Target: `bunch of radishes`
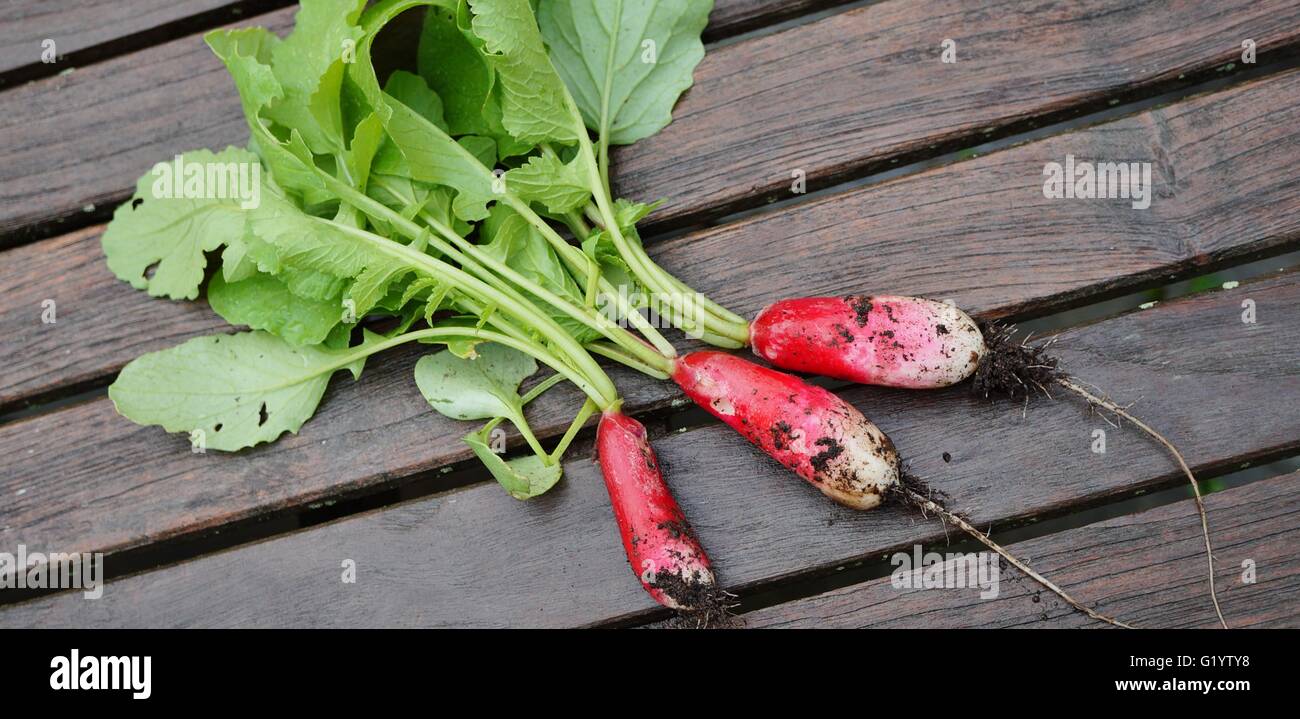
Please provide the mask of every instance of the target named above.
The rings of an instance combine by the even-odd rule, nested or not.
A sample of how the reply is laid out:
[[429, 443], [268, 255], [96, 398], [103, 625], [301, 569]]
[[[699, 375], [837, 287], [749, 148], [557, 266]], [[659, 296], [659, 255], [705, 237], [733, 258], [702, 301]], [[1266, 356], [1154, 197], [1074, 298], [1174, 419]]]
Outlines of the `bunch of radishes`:
[[[187, 162], [258, 162], [266, 171], [258, 207], [211, 197], [175, 197], [158, 193], [146, 175], [132, 201], [120, 207], [103, 241], [111, 270], [140, 289], [176, 299], [197, 297], [211, 254], [222, 264], [206, 290], [214, 310], [255, 332], [202, 338], [139, 358], [125, 368], [109, 392], [119, 411], [137, 422], [200, 435], [214, 449], [237, 450], [296, 430], [314, 411], [333, 372], [360, 373], [368, 356], [409, 341], [448, 347], [416, 364], [417, 386], [436, 410], [456, 419], [489, 421], [465, 440], [503, 486], [519, 499], [537, 496], [558, 482], [562, 455], [593, 412], [600, 412], [596, 449], [630, 564], [652, 598], [674, 610], [711, 612], [724, 603], [707, 557], [666, 485], [642, 424], [621, 412], [621, 397], [595, 355], [676, 384], [693, 400], [837, 503], [868, 510], [893, 497], [944, 515], [1032, 574], [1030, 569], [905, 481], [899, 453], [889, 438], [854, 407], [825, 389], [722, 351], [701, 351], [682, 356], [642, 313], [649, 308], [687, 334], [727, 350], [747, 347], [776, 367], [869, 384], [922, 389], [951, 386], [974, 375], [977, 392], [1021, 397], [1048, 381], [1084, 393], [1036, 349], [1011, 343], [1002, 331], [986, 334], [963, 312], [945, 303], [893, 295], [789, 299], [770, 304], [751, 323], [686, 286], [648, 257], [635, 225], [656, 207], [612, 196], [608, 147], [637, 141], [665, 127], [703, 52], [700, 36], [712, 4], [706, 0], [383, 0], [304, 0], [294, 32], [283, 40], [260, 28], [212, 32], [207, 40], [236, 80], [252, 137], [249, 149], [191, 153]], [[381, 83], [370, 54], [376, 38], [394, 18], [415, 7], [426, 7], [417, 72], [396, 71]], [[527, 427], [526, 403], [563, 380], [575, 384], [587, 399], [558, 445], [548, 452]], [[504, 420], [516, 425], [533, 454], [505, 461], [488, 447], [490, 434]], [[518, 387], [541, 363], [556, 373], [520, 397]], [[1076, 606], [1058, 587], [1032, 575]]]

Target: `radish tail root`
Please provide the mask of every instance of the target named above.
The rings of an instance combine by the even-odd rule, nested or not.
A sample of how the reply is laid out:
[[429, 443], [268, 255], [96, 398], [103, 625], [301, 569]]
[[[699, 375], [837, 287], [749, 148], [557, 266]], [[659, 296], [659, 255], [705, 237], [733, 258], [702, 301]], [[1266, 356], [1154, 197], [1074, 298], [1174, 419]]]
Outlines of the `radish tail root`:
[[1082, 387], [1059, 367], [1059, 361], [1046, 352], [1051, 343], [1028, 345], [1028, 336], [1019, 342], [1013, 338], [1015, 327], [996, 323], [980, 323], [980, 329], [984, 336], [987, 352], [976, 371], [972, 383], [972, 392], [985, 399], [1002, 397], [1027, 402], [1036, 389], [1050, 398], [1048, 385], [1060, 386], [1082, 397], [1092, 406], [1106, 409], [1121, 419], [1127, 419], [1167, 449], [1181, 468], [1191, 485], [1202, 526], [1208, 564], [1210, 594], [1217, 617], [1224, 628], [1228, 628], [1218, 600], [1214, 576], [1214, 563], [1207, 516], [1198, 482], [1180, 453], [1170, 441], [1111, 400], [1098, 396]]
[[1208, 575], [1211, 599], [1217, 616], [1223, 628], [1229, 628], [1220, 607], [1215, 584], [1213, 551], [1211, 546], [1207, 512], [1205, 508], [1199, 484], [1182, 455], [1172, 443], [1159, 433], [1110, 400], [1093, 394], [1066, 377], [1060, 377], [1055, 381], [1061, 386], [1081, 396], [1091, 404], [1108, 410], [1121, 418], [1129, 421], [1165, 447], [1174, 458], [1189, 481], [1193, 491], [1195, 504], [1201, 521], [1209, 571]]
[[924, 513], [932, 512], [961, 529], [998, 554], [1030, 578], [1058, 596], [1069, 605], [1095, 619], [1121, 628], [1132, 629], [1132, 626], [1096, 611], [1076, 600], [1058, 586], [1031, 568], [959, 515], [949, 510], [930, 496], [934, 494], [919, 480], [905, 472], [903, 481], [896, 485], [892, 491], [903, 502], [918, 509]]

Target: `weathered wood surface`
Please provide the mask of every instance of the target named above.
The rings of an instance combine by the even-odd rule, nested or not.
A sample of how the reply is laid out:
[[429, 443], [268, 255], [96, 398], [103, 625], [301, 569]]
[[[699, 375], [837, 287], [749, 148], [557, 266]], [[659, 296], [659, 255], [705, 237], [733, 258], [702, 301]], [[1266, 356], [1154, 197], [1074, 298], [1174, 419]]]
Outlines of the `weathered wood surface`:
[[[792, 172], [802, 170], [810, 189], [889, 164], [889, 160], [939, 147], [952, 147], [1026, 120], [1088, 105], [1097, 106], [1119, 94], [1132, 95], [1240, 59], [1242, 39], [1253, 38], [1264, 52], [1295, 43], [1300, 34], [1300, 3], [1295, 0], [1182, 0], [1156, 3], [1127, 0], [1071, 0], [1036, 3], [976, 0], [898, 0], [871, 4], [780, 33], [719, 49], [699, 65], [694, 89], [676, 107], [673, 124], [663, 132], [614, 155], [616, 191], [633, 198], [657, 197], [652, 188], [671, 187], [667, 205], [649, 221], [678, 223], [768, 199], [791, 197]], [[942, 63], [940, 43], [946, 38], [956, 41], [956, 63]]]
[[[651, 248], [659, 261], [704, 291], [749, 314], [776, 297], [869, 290], [938, 295], [995, 316], [1032, 309], [1040, 313], [1093, 297], [1204, 270], [1213, 264], [1294, 247], [1300, 237], [1300, 188], [1292, 168], [1300, 146], [1293, 129], [1300, 124], [1300, 72], [1294, 71], [1099, 126], [1070, 133], [660, 243]], [[0, 387], [0, 409], [105, 377], [136, 356], [224, 326], [204, 305], [149, 298], [113, 278], [102, 261], [98, 227], [0, 253]], [[1069, 154], [1081, 160], [1152, 161], [1154, 188], [1151, 208], [1138, 212], [1123, 201], [1067, 201], [1042, 197], [1042, 166]], [[58, 323], [41, 323], [42, 301], [55, 300]]]
[[[865, 289], [946, 297], [986, 316], [1000, 316], [1017, 307], [1048, 306], [1086, 291], [1112, 288], [1125, 276], [1162, 275], [1181, 265], [1195, 267], [1239, 250], [1235, 243], [1257, 238], [1264, 246], [1294, 234], [1295, 183], [1285, 166], [1266, 171], [1291, 129], [1285, 113], [1267, 112], [1257, 119], [1247, 108], [1271, 109], [1266, 98], [1297, 95], [1294, 90], [1258, 96], [1273, 85], [1265, 83], [1235, 91], [1217, 101], [1209, 97], [1161, 110], [1161, 120], [1145, 115], [1071, 136], [1060, 137], [691, 238], [680, 238], [654, 248], [663, 263], [748, 312], [775, 297]], [[467, 429], [430, 411], [412, 385], [410, 370], [418, 349], [373, 361], [359, 386], [341, 379], [300, 435], [237, 456], [189, 454], [184, 438], [129, 424], [105, 398], [0, 427], [0, 450], [13, 458], [0, 488], [29, 491], [0, 507], [0, 524], [47, 542], [82, 540], [90, 546], [118, 550], [309, 502], [341, 492], [374, 488], [468, 457], [459, 438]], [[1039, 185], [1043, 161], [1069, 152], [1138, 158], [1158, 152], [1164, 153], [1181, 189], [1143, 213], [1108, 203], [1044, 200]], [[661, 408], [676, 395], [671, 386], [621, 373], [616, 376], [633, 412]], [[533, 427], [544, 437], [562, 431], [577, 395], [560, 387], [538, 405]], [[1260, 203], [1254, 217], [1233, 215], [1218, 198], [1220, 188], [1240, 183], [1254, 188], [1247, 197]], [[1249, 152], [1213, 144], [1216, 137], [1272, 139]], [[1009, 215], [990, 212], [985, 188], [1007, 188], [994, 205], [1023, 209]], [[121, 288], [122, 296], [165, 308], [171, 305]], [[971, 231], [973, 217], [990, 217], [988, 230]], [[862, 219], [847, 228], [834, 220], [842, 213]], [[137, 327], [130, 336], [152, 336], [147, 327]], [[1300, 72], [1277, 82], [1300, 83]], [[854, 241], [863, 243], [861, 251], [844, 251]], [[1234, 152], [1243, 164], [1220, 160]], [[44, 354], [58, 358], [56, 342]], [[145, 497], [153, 509], [137, 511]], [[943, 181], [958, 170], [962, 180]], [[920, 237], [926, 252], [915, 251]]]
[[[1295, 0], [1186, 0], [1174, 3], [1134, 3], [1130, 0], [1094, 0], [1038, 5], [1002, 3], [895, 0], [846, 11], [772, 35], [725, 46], [707, 55], [697, 71], [696, 84], [675, 110], [675, 122], [661, 134], [615, 154], [616, 184], [628, 197], [669, 200], [654, 221], [676, 223], [787, 193], [793, 169], [801, 169], [811, 188], [927, 148], [967, 140], [1032, 117], [1099, 102], [1115, 94], [1150, 90], [1184, 75], [1195, 75], [1235, 58], [1242, 38], [1256, 38], [1261, 56], [1293, 43], [1300, 32], [1300, 3]], [[0, 129], [14, 149], [0, 167], [0, 245], [54, 233], [64, 219], [84, 223], [83, 207], [95, 205], [94, 218], [126, 197], [135, 180], [156, 162], [186, 150], [242, 143], [246, 136], [234, 86], [196, 35], [0, 94]], [[942, 64], [937, 43], [945, 36], [958, 41], [959, 62]], [[280, 29], [288, 25], [291, 12], [284, 10], [256, 19]]]
[[709, 17], [709, 24], [704, 33], [704, 41], [710, 42], [808, 14], [847, 3], [851, 0], [714, 0], [714, 5]]
[[[574, 459], [561, 486], [541, 499], [521, 504], [493, 484], [476, 485], [201, 558], [110, 584], [101, 600], [87, 601], [72, 595], [41, 598], [0, 612], [5, 626], [121, 625], [140, 626], [572, 625], [659, 617], [626, 565], [596, 465]], [[1226, 470], [1300, 448], [1300, 417], [1291, 409], [1300, 386], [1300, 287], [1290, 275], [1208, 293], [1065, 332], [1056, 346], [1065, 365], [1127, 403], [1178, 443], [1196, 471]], [[986, 407], [959, 388], [925, 393], [858, 387], [843, 393], [890, 435], [916, 471], [982, 527], [1064, 512], [1131, 492], [1182, 481], [1164, 451], [1130, 428], [1112, 429], [1073, 400], [1033, 401], [1023, 417], [1019, 407]], [[817, 573], [946, 536], [942, 525], [898, 507], [856, 513], [837, 506], [718, 424], [655, 441], [671, 485], [728, 585], [741, 589]], [[322, 460], [337, 441], [378, 456], [400, 450], [407, 423], [376, 427], [364, 416], [350, 416], [352, 431], [313, 454], [305, 441], [281, 446], [279, 457], [297, 454], [316, 471], [288, 465], [269, 452], [241, 476], [224, 479], [212, 457], [202, 474], [160, 473], [165, 447], [132, 450], [130, 437], [96, 449], [66, 449], [67, 462], [50, 454], [41, 475], [0, 487], [3, 496], [30, 489], [0, 523], [0, 540], [71, 551], [116, 536], [139, 536], [149, 522], [185, 506], [196, 518], [212, 511], [212, 487], [237, 482], [253, 497], [282, 493], [287, 473], [298, 493], [320, 484], [319, 474], [349, 472]], [[136, 464], [143, 479], [115, 496], [79, 499], [94, 506], [83, 512], [69, 502], [93, 476], [95, 456], [101, 465]], [[1248, 297], [1256, 302], [1258, 324], [1240, 322], [1241, 302]], [[357, 562], [357, 584], [340, 584], [341, 561]], [[1091, 453], [1094, 428], [1107, 428], [1107, 453]], [[49, 426], [45, 444], [79, 444]], [[77, 416], [63, 426], [82, 429], [87, 418]], [[155, 506], [165, 491], [174, 507]], [[400, 394], [385, 394], [388, 404], [404, 402]]]
[[43, 41], [54, 40], [59, 61], [54, 63], [56, 70], [66, 67], [65, 56], [73, 55], [85, 62], [88, 50], [97, 50], [101, 56], [122, 45], [141, 46], [179, 35], [177, 26], [214, 16], [230, 16], [232, 8], [248, 9], [277, 4], [273, 2], [233, 2], [229, 0], [11, 0], [0, 6], [0, 86], [8, 84], [6, 76], [18, 69], [42, 64]]
[[[11, 0], [0, 7], [0, 88], [9, 83], [11, 72], [42, 64], [43, 40], [55, 40], [59, 60], [55, 69], [62, 69], [65, 56], [72, 55], [82, 63], [170, 40], [183, 33], [199, 30], [205, 26], [236, 20], [240, 15], [253, 16], [291, 3], [286, 0]], [[705, 37], [709, 40], [719, 39], [836, 5], [847, 0], [716, 0]]]
[[[1188, 499], [1171, 505], [1015, 544], [1009, 548], [1082, 602], [1140, 628], [1214, 628], [1219, 626], [1207, 590], [1203, 540], [1193, 500]], [[1223, 612], [1232, 628], [1300, 628], [1300, 559], [1294, 550], [1300, 543], [1300, 474], [1291, 474], [1212, 494], [1206, 499], [1216, 556], [1216, 581]], [[937, 628], [1104, 627], [1066, 605], [1012, 569], [1003, 570], [997, 598], [981, 600], [979, 589], [916, 590], [895, 588], [884, 578], [745, 614], [744, 625], [753, 628]], [[1254, 562], [1256, 583], [1243, 583], [1243, 562]]]

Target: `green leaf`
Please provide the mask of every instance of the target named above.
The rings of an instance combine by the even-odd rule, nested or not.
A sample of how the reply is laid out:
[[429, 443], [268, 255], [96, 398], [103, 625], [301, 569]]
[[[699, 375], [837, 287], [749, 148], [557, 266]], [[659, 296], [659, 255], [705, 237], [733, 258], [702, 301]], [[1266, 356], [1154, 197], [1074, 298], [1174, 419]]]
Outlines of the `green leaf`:
[[207, 293], [209, 305], [231, 325], [244, 325], [256, 330], [264, 330], [296, 345], [313, 345], [322, 343], [342, 318], [342, 308], [337, 296], [332, 300], [307, 300], [293, 294], [281, 279], [262, 273], [257, 273], [253, 277], [229, 284], [219, 273], [210, 282]]
[[384, 127], [378, 115], [371, 113], [358, 123], [354, 130], [354, 134], [347, 154], [348, 166], [353, 186], [363, 190], [367, 188], [374, 161], [386, 137]]
[[389, 98], [391, 114], [387, 127], [392, 140], [406, 158], [412, 179], [450, 187], [458, 191], [452, 206], [456, 216], [468, 221], [476, 221], [487, 217], [487, 205], [497, 197], [493, 187], [494, 175], [471, 152], [417, 113], [394, 99]]
[[501, 98], [502, 122], [506, 130], [519, 141], [533, 145], [548, 142], [571, 144], [577, 141], [578, 136], [568, 109], [565, 86], [550, 62], [529, 0], [468, 0], [473, 13], [472, 26], [473, 34], [483, 41], [483, 51], [496, 76]]
[[427, 10], [417, 54], [419, 73], [443, 101], [449, 132], [455, 136], [470, 134], [490, 136], [504, 135], [505, 131], [500, 122], [500, 107], [492, 96], [494, 74], [487, 60], [461, 31], [457, 24], [455, 9], [430, 6]]
[[527, 201], [542, 203], [551, 213], [562, 214], [585, 204], [591, 197], [591, 191], [577, 160], [566, 164], [554, 155], [533, 156], [524, 164], [507, 172], [505, 176], [506, 186], [510, 192]]
[[562, 465], [558, 462], [547, 464], [543, 458], [533, 454], [523, 456], [505, 461], [488, 446], [490, 426], [465, 436], [464, 440], [471, 448], [480, 461], [486, 466], [493, 476], [515, 499], [525, 500], [543, 494], [554, 486], [562, 476]]
[[648, 204], [619, 198], [614, 201], [614, 214], [620, 228], [633, 228], [642, 219], [661, 206], [665, 200], [660, 200]]
[[[165, 296], [174, 299], [194, 299], [203, 280], [206, 263], [204, 253], [241, 240], [245, 232], [245, 212], [241, 207], [242, 200], [229, 184], [224, 198], [189, 198], [197, 195], [183, 184], [178, 197], [172, 180], [175, 174], [174, 163], [159, 163], [151, 172], [139, 179], [134, 197], [118, 208], [101, 241], [109, 268], [118, 277], [138, 289], [146, 289], [151, 296]], [[200, 167], [206, 175], [222, 166], [236, 168], [233, 176], [252, 184], [256, 173], [259, 184], [255, 191], [262, 195], [258, 157], [244, 149], [229, 148], [218, 154], [203, 149], [182, 155], [182, 175], [190, 175], [188, 168]]]
[[[353, 310], [357, 317], [363, 317], [387, 292], [389, 286], [412, 270], [403, 263], [331, 225], [305, 214], [289, 201], [275, 192], [264, 191], [261, 205], [248, 216], [254, 239], [249, 239], [249, 254], [256, 259], [262, 272], [280, 274], [289, 269], [326, 275], [342, 279], [354, 279], [348, 295], [355, 303]], [[290, 283], [290, 289], [301, 295], [303, 291]]]
[[567, 85], [589, 129], [605, 135], [611, 144], [629, 144], [654, 134], [671, 122], [671, 110], [681, 93], [692, 85], [694, 69], [705, 53], [700, 37], [713, 4], [712, 0], [548, 0], [541, 5], [537, 19], [554, 67]]
[[[509, 207], [496, 204], [487, 220], [481, 225], [480, 234], [490, 240], [482, 246], [484, 252], [507, 265], [535, 283], [579, 306], [585, 302], [584, 292], [555, 253], [554, 249], [533, 225]], [[525, 296], [542, 308], [567, 332], [581, 344], [601, 336], [597, 332], [532, 294], [525, 292]]]
[[518, 389], [523, 380], [537, 371], [536, 361], [531, 357], [514, 349], [491, 343], [479, 345], [476, 359], [463, 359], [450, 352], [442, 352], [422, 357], [415, 366], [415, 378], [421, 393], [437, 412], [454, 419], [467, 420], [522, 416], [522, 407]]
[[158, 425], [171, 432], [200, 432], [204, 447], [230, 452], [276, 439], [286, 431], [295, 433], [315, 410], [333, 372], [345, 368], [358, 378], [365, 360], [357, 348], [333, 350], [316, 347], [296, 347], [263, 331], [195, 338], [173, 348], [146, 354], [128, 364], [108, 390], [118, 412], [141, 425]]
[[313, 152], [324, 154], [339, 153], [343, 148], [343, 124], [340, 92], [345, 69], [345, 54], [353, 53], [363, 32], [357, 24], [366, 0], [307, 0], [295, 16], [295, 26], [290, 35], [270, 50], [272, 70], [283, 89], [283, 98], [268, 107], [266, 115], [280, 124], [297, 129]]
[[448, 132], [448, 126], [444, 118], [443, 104], [439, 97], [420, 76], [403, 70], [392, 72], [385, 86], [384, 92], [413, 110], [444, 132]]
[[262, 109], [284, 96], [284, 89], [270, 67], [271, 56], [281, 41], [263, 27], [235, 30], [216, 30], [205, 35], [205, 41], [225, 64], [236, 84], [250, 131], [249, 147], [260, 156], [270, 170], [279, 186], [303, 195], [314, 201], [326, 197], [323, 182], [315, 170], [312, 154], [298, 129], [291, 130], [285, 143], [273, 135], [261, 116]]

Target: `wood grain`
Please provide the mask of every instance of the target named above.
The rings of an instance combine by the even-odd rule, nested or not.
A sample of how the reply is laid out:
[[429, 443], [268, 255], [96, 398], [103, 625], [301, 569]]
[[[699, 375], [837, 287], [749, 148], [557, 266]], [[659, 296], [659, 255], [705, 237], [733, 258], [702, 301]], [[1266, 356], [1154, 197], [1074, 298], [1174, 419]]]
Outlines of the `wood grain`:
[[[867, 5], [782, 32], [721, 48], [701, 62], [694, 87], [674, 110], [674, 122], [661, 133], [614, 154], [615, 191], [637, 199], [667, 197], [668, 203], [648, 221], [680, 225], [733, 209], [792, 196], [793, 171], [802, 170], [810, 190], [887, 165], [891, 159], [966, 145], [1024, 121], [1084, 106], [1103, 107], [1108, 97], [1136, 95], [1240, 59], [1242, 39], [1253, 38], [1263, 51], [1293, 44], [1300, 35], [1300, 3], [1295, 0], [1177, 0], [1170, 2], [1135, 2], [1131, 0], [1053, 0], [1033, 4], [1014, 0], [897, 0]], [[940, 43], [947, 38], [956, 42], [956, 63], [942, 63]]]
[[[657, 243], [651, 248], [658, 260], [701, 290], [748, 314], [779, 297], [871, 290], [946, 297], [991, 316], [1046, 311], [1294, 246], [1300, 236], [1300, 186], [1292, 169], [1300, 150], [1300, 72], [1294, 71], [1098, 126], [1061, 135], [912, 176], [760, 215], [728, 226]], [[106, 377], [134, 357], [219, 328], [222, 321], [201, 304], [155, 300], [116, 281], [103, 264], [97, 228], [0, 253], [0, 360], [7, 369], [0, 378], [0, 409]], [[1123, 201], [1069, 201], [1044, 198], [1041, 189], [1043, 164], [1063, 161], [1068, 153], [1080, 159], [1152, 162], [1155, 193], [1150, 209], [1137, 211]], [[56, 299], [59, 323], [41, 323], [42, 301]]]
[[105, 55], [170, 39], [183, 32], [187, 34], [195, 29], [179, 30], [206, 19], [226, 17], [225, 23], [235, 19], [240, 13], [251, 10], [250, 15], [263, 12], [276, 2], [233, 2], [229, 0], [41, 0], [37, 2], [7, 2], [0, 6], [0, 87], [15, 81], [14, 71], [42, 65], [43, 40], [49, 39], [55, 42], [58, 58], [52, 69], [59, 70], [69, 66], [72, 61], [84, 63]]
[[[660, 617], [627, 568], [595, 464], [574, 459], [561, 486], [537, 501], [520, 503], [492, 484], [475, 485], [113, 582], [97, 602], [71, 595], [44, 598], [0, 611], [5, 626], [565, 626]], [[1300, 287], [1290, 275], [1205, 294], [1065, 332], [1057, 344], [1065, 366], [1110, 392], [1179, 443], [1196, 471], [1224, 470], [1300, 448], [1300, 417], [1291, 409], [1300, 386]], [[984, 406], [960, 388], [924, 393], [861, 387], [843, 393], [892, 436], [915, 472], [941, 490], [979, 526], [1001, 525], [1182, 481], [1164, 452], [1130, 428], [1111, 429], [1077, 402], [1036, 400], [1028, 408]], [[115, 427], [85, 425], [82, 417], [48, 428], [35, 463], [14, 449], [24, 479], [0, 483], [3, 497], [30, 490], [0, 516], [0, 542], [73, 551], [111, 540], [120, 546], [158, 530], [155, 522], [180, 510], [208, 514], [218, 503], [233, 511], [229, 488], [243, 491], [248, 504], [307, 491], [327, 472], [340, 479], [353, 469], [335, 463], [360, 454], [371, 463], [401, 448], [391, 442], [409, 423], [377, 428], [364, 416], [351, 415], [352, 436], [334, 436], [313, 455], [308, 444], [325, 438], [308, 430], [294, 441], [228, 475], [211, 456], [204, 472], [162, 471], [162, 446], [134, 449], [134, 437], [51, 452], [44, 444], [77, 445]], [[944, 537], [944, 527], [897, 506], [858, 514], [832, 503], [718, 424], [655, 441], [675, 494], [694, 523], [724, 582], [742, 591], [772, 581], [794, 579]], [[95, 473], [118, 463], [135, 467], [137, 480], [112, 490]], [[1108, 428], [1107, 453], [1090, 452], [1094, 428]], [[357, 562], [358, 583], [340, 584], [341, 561]], [[1256, 301], [1258, 324], [1240, 322], [1241, 301]], [[316, 469], [307, 473], [276, 458], [293, 454]], [[75, 495], [94, 479], [98, 496]], [[383, 395], [389, 404], [405, 401], [399, 394]], [[342, 443], [348, 451], [325, 460]]]
[[[251, 17], [289, 4], [288, 0], [44, 0], [29, 2], [10, 1], [0, 7], [0, 87], [20, 81], [42, 65], [43, 40], [55, 40], [59, 60], [49, 69], [60, 70], [69, 63], [84, 64], [154, 45], [244, 16]], [[715, 40], [833, 6], [847, 0], [716, 0], [705, 38]]]
[[[1032, 117], [1101, 102], [1118, 93], [1153, 92], [1182, 75], [1194, 76], [1236, 58], [1242, 37], [1256, 38], [1261, 58], [1294, 42], [1300, 30], [1300, 3], [1295, 0], [1183, 0], [1171, 3], [1135, 3], [1131, 0], [1058, 1], [1040, 4], [896, 0], [857, 8], [767, 36], [724, 46], [705, 57], [668, 130], [616, 154], [616, 183], [623, 194], [640, 199], [668, 199], [654, 222], [679, 224], [787, 194], [793, 169], [805, 171], [810, 189], [887, 163], [890, 159], [976, 138]], [[186, 150], [243, 143], [246, 136], [234, 88], [212, 55], [195, 35], [0, 94], [0, 129], [13, 149], [0, 164], [0, 243], [18, 243], [106, 218], [108, 208], [126, 197], [135, 179], [156, 162]], [[961, 59], [955, 64], [940, 63], [938, 42], [946, 36], [957, 40]], [[289, 10], [256, 19], [279, 29], [289, 25]]]
[[[1190, 500], [1012, 545], [1010, 549], [1082, 601], [1140, 628], [1215, 628], [1219, 625], [1207, 593], [1202, 537], [1194, 503]], [[1293, 550], [1300, 542], [1300, 474], [1291, 474], [1216, 493], [1206, 499], [1215, 545], [1217, 582], [1223, 611], [1232, 628], [1300, 628], [1300, 559]], [[926, 590], [893, 588], [888, 577], [745, 614], [744, 625], [753, 628], [929, 628], [1102, 627], [1011, 570], [1002, 571], [998, 597], [983, 601], [978, 589]], [[1243, 561], [1255, 564], [1256, 583], [1243, 583]]]

